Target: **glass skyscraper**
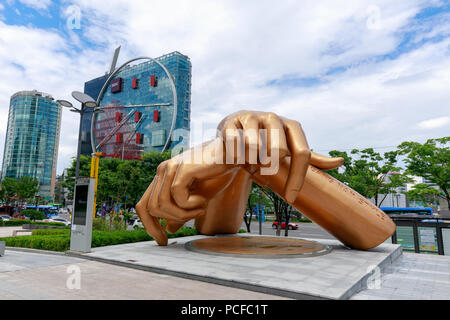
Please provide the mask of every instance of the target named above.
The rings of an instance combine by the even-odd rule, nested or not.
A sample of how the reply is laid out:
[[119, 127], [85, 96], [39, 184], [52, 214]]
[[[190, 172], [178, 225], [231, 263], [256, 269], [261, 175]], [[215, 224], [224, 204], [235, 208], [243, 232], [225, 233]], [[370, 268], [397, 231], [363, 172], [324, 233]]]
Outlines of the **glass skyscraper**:
[[11, 97], [10, 104], [7, 129], [2, 168], [2, 179], [9, 177], [18, 179], [24, 176], [34, 177], [38, 180], [40, 187], [39, 195], [48, 199], [54, 196], [54, 192], [61, 120], [61, 108], [51, 95], [34, 90], [17, 92]]
[[[126, 67], [115, 75], [102, 95], [100, 101], [100, 106], [104, 112], [95, 116], [94, 129], [96, 144], [105, 141], [100, 149], [105, 156], [115, 157], [125, 159], [139, 159], [142, 151], [148, 151], [152, 150], [161, 151], [168, 140], [168, 149], [185, 149], [189, 147], [190, 114], [191, 94], [191, 64], [188, 57], [178, 52], [173, 52], [155, 59], [167, 68], [174, 80], [177, 94], [177, 109], [174, 111], [172, 90], [169, 79], [163, 69], [155, 62], [149, 61]], [[90, 121], [92, 114], [86, 113], [82, 122], [82, 154], [90, 154]], [[108, 75], [85, 82], [85, 93], [97, 99]], [[174, 115], [176, 111], [173, 131], [171, 131]], [[113, 128], [120, 128], [110, 135]]]

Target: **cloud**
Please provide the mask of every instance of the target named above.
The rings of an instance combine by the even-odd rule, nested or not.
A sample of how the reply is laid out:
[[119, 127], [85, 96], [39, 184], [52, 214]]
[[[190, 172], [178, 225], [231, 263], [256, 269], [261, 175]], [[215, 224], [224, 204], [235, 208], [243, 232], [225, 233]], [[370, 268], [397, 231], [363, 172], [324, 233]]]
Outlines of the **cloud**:
[[51, 4], [51, 0], [18, 0], [18, 1], [26, 6], [39, 10], [47, 10], [48, 8]]
[[[6, 128], [6, 107], [12, 94], [18, 90], [35, 89], [48, 92], [59, 98], [71, 100], [70, 91], [82, 90], [84, 81], [102, 75], [107, 70], [114, 47], [122, 45], [119, 63], [138, 56], [157, 56], [176, 50], [189, 56], [193, 65], [192, 90], [192, 126], [214, 128], [224, 115], [242, 109], [273, 111], [301, 122], [311, 147], [324, 153], [332, 149], [391, 146], [407, 140], [426, 141], [430, 136], [427, 130], [417, 130], [417, 125], [425, 119], [448, 118], [450, 95], [450, 20], [445, 12], [423, 19], [416, 18], [429, 5], [439, 9], [440, 2], [415, 0], [377, 1], [376, 8], [370, 0], [353, 2], [319, 1], [259, 1], [258, 5], [242, 1], [133, 1], [132, 5], [118, 0], [107, 1], [75, 0], [69, 3], [81, 9], [81, 29], [69, 33], [63, 20], [61, 30], [45, 30], [29, 27], [11, 26], [0, 22], [0, 67], [7, 82], [0, 83], [0, 119], [5, 125], [0, 131], [0, 139]], [[79, 120], [76, 114], [65, 111], [63, 115], [58, 172], [68, 165], [76, 150], [75, 140]], [[434, 129], [433, 136], [448, 134], [444, 125]], [[65, 19], [69, 2], [65, 0], [60, 11]], [[191, 140], [198, 144], [204, 138], [201, 134]]]
[[[0, 159], [3, 159], [4, 145], [4, 139], [6, 132], [8, 109], [10, 98], [17, 91], [34, 89], [49, 93], [56, 99], [65, 99], [71, 101], [76, 107], [80, 104], [71, 98], [70, 93], [75, 90], [83, 91], [85, 80], [104, 73], [108, 63], [104, 61], [105, 54], [98, 50], [94, 51], [86, 48], [81, 55], [77, 55], [76, 48], [62, 35], [52, 30], [47, 30], [31, 27], [8, 25], [0, 21], [0, 67], [3, 77], [9, 80], [0, 82]], [[58, 166], [58, 173], [68, 166], [71, 158], [76, 152], [79, 116], [65, 109], [62, 115], [62, 119]]]
[[440, 118], [436, 118], [423, 121], [417, 124], [417, 126], [421, 129], [428, 130], [440, 128], [450, 124], [450, 117], [438, 117]]

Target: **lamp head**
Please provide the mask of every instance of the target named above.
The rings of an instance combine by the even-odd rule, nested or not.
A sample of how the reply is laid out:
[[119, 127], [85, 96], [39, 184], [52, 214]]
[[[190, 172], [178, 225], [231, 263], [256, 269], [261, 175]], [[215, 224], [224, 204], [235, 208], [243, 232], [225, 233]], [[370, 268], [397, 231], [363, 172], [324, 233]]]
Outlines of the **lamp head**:
[[70, 102], [66, 100], [57, 100], [57, 103], [64, 107], [73, 108], [73, 104]]

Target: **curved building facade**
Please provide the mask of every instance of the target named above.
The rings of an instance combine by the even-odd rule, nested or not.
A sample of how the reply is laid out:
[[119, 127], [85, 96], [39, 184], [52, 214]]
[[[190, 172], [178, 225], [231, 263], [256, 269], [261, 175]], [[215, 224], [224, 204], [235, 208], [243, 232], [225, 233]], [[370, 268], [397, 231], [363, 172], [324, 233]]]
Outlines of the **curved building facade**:
[[[153, 61], [148, 61], [126, 67], [114, 76], [100, 99], [100, 106], [104, 112], [95, 117], [94, 124], [95, 144], [105, 141], [100, 148], [104, 156], [125, 159], [140, 159], [141, 153], [147, 151], [162, 151], [168, 141], [167, 149], [171, 150], [175, 148], [179, 151], [189, 148], [191, 89], [191, 63], [188, 57], [176, 51], [154, 59], [166, 67], [173, 78], [176, 89], [177, 103], [177, 109], [174, 108], [173, 93], [169, 79], [163, 68]], [[85, 92], [96, 100], [107, 76], [104, 76], [90, 81], [85, 84]], [[85, 127], [82, 131], [82, 153], [86, 154], [87, 144], [87, 120]], [[86, 114], [86, 118], [91, 117], [91, 114]], [[117, 127], [121, 127], [118, 130], [112, 130]]]
[[2, 175], [2, 179], [9, 177], [18, 179], [24, 176], [34, 177], [38, 180], [40, 187], [39, 195], [48, 199], [53, 197], [56, 178], [56, 170], [60, 131], [61, 121], [61, 108], [51, 95], [34, 90], [17, 92], [11, 97], [9, 110], [7, 131], [3, 158]]

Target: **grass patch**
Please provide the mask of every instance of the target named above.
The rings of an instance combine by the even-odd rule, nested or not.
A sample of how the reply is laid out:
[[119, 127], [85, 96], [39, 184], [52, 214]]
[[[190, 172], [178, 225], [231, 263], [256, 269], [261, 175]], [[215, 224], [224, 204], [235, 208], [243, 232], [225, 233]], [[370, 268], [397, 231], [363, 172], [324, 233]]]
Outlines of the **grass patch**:
[[43, 225], [48, 226], [61, 226], [65, 227], [65, 223], [53, 222], [48, 222], [36, 221], [21, 219], [12, 219], [10, 220], [0, 220], [0, 227], [2, 226], [6, 227], [11, 226], [21, 226], [25, 224]]
[[[26, 236], [10, 237], [0, 238], [0, 241], [6, 241], [6, 246], [13, 247], [19, 247], [53, 251], [67, 251], [70, 247], [70, 229], [40, 229], [32, 231], [32, 235]], [[115, 231], [93, 231], [92, 238], [92, 248], [105, 246], [153, 240], [144, 229], [137, 229], [139, 230]], [[198, 231], [194, 228], [187, 227], [183, 227], [174, 234], [168, 234], [168, 238], [173, 238], [198, 235]]]

